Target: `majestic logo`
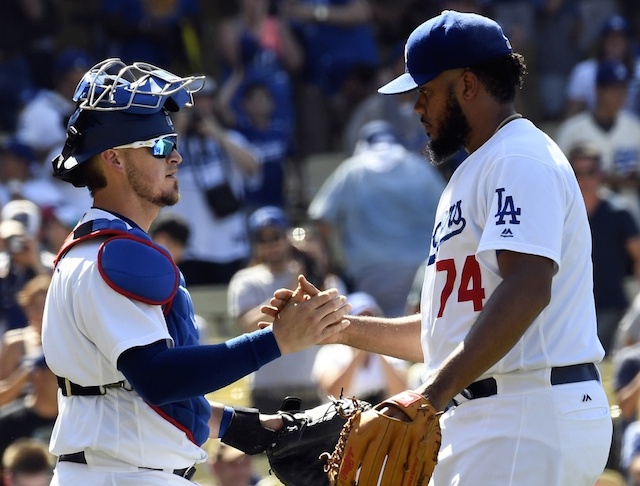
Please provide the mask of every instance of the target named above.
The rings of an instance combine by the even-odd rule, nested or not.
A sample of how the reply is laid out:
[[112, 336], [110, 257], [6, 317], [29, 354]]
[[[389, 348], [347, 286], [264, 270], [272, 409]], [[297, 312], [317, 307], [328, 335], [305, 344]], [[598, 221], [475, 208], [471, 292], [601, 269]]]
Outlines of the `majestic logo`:
[[466, 221], [462, 213], [461, 200], [457, 200], [447, 211], [444, 212], [440, 221], [435, 227], [432, 239], [432, 254], [429, 256], [428, 265], [435, 263], [435, 254], [441, 243], [462, 232], [466, 225]]
[[505, 228], [507, 229], [503, 230], [500, 236], [504, 238], [509, 238], [513, 237], [513, 234], [510, 228]]
[[[504, 195], [505, 188], [497, 188], [496, 192], [498, 196], [498, 209], [495, 215], [497, 219], [495, 225], [503, 225], [507, 223], [512, 224], [521, 224], [518, 218], [521, 214], [521, 208], [516, 208], [512, 196], [508, 195]], [[508, 221], [504, 220], [508, 217]]]

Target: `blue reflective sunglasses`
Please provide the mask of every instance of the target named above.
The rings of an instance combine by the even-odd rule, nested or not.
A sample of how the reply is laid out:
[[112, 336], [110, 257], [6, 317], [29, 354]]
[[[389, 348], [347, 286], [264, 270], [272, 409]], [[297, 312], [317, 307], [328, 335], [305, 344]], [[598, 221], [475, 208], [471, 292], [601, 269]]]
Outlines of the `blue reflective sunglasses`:
[[142, 148], [144, 147], [149, 148], [153, 157], [161, 159], [167, 158], [175, 148], [177, 151], [177, 135], [165, 135], [165, 136], [144, 141], [139, 141], [115, 147], [113, 149], [136, 148]]

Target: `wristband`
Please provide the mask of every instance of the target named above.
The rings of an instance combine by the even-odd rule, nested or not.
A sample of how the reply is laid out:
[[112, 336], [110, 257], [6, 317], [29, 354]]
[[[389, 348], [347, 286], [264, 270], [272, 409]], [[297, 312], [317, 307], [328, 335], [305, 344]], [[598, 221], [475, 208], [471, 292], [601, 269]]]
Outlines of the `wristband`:
[[218, 436], [219, 438], [223, 436], [226, 432], [230, 424], [234, 417], [235, 413], [232, 407], [224, 406], [223, 413], [220, 425]]

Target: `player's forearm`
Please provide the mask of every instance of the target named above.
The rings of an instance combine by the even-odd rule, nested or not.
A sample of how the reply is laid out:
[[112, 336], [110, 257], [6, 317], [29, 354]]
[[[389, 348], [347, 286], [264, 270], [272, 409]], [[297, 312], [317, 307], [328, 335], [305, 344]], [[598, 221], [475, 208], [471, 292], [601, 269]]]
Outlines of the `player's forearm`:
[[239, 336], [218, 344], [184, 347], [167, 348], [165, 342], [158, 342], [147, 346], [133, 348], [123, 352], [118, 361], [118, 367], [133, 387], [145, 400], [154, 405], [161, 405], [201, 396], [221, 388], [256, 370], [281, 355], [271, 330], [265, 330]]
[[347, 316], [352, 324], [342, 332], [340, 342], [362, 350], [386, 355], [413, 362], [423, 362], [423, 356], [420, 338], [420, 332], [421, 320], [419, 315], [414, 315], [398, 318], [383, 318], [363, 316]]

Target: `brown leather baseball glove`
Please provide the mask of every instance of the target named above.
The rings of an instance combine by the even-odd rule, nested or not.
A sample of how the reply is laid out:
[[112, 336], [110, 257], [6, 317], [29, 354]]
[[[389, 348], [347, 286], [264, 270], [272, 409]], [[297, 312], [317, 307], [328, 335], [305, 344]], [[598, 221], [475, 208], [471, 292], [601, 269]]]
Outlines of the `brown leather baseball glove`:
[[[439, 414], [425, 397], [413, 391], [405, 391], [386, 400], [366, 412], [356, 408], [342, 429], [338, 442], [332, 454], [327, 454], [328, 461], [325, 467], [331, 486], [427, 486], [437, 462], [437, 457], [441, 442], [441, 434], [439, 420]], [[384, 409], [394, 407], [406, 414], [406, 420], [395, 418], [382, 413]]]

